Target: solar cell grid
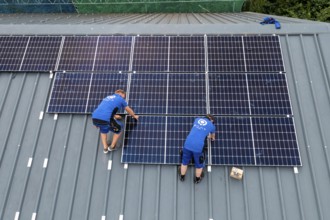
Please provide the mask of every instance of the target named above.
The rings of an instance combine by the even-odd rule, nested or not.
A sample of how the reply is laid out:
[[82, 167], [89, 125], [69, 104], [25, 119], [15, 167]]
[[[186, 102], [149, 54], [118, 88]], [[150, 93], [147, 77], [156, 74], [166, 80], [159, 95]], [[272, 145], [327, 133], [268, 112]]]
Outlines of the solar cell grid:
[[205, 74], [169, 74], [168, 102], [168, 114], [206, 114], [206, 95]]
[[167, 96], [168, 74], [144, 74], [132, 74], [131, 77], [129, 96], [129, 105], [134, 108], [135, 113], [140, 114], [166, 114]]
[[251, 114], [256, 115], [291, 115], [292, 113], [290, 100], [289, 93], [286, 81], [286, 77], [285, 74], [247, 74], [248, 80], [249, 93], [251, 109]]
[[59, 65], [57, 70], [60, 71], [64, 70], [67, 71], [92, 71], [93, 69], [97, 41], [98, 37], [88, 36], [74, 36], [70, 37], [65, 37], [63, 48], [61, 54]]
[[216, 140], [211, 143], [211, 156], [213, 165], [255, 165], [253, 146], [253, 141], [251, 129], [251, 125], [250, 118], [246, 117], [216, 117]]
[[204, 36], [170, 36], [170, 57], [169, 72], [205, 72], [205, 57]]
[[244, 48], [246, 63], [247, 72], [284, 72], [284, 67], [279, 38], [279, 36], [243, 36], [244, 44]]
[[245, 72], [245, 68], [243, 48], [242, 36], [207, 36], [208, 54], [208, 72]]
[[125, 129], [124, 142], [124, 146], [122, 152], [122, 156], [121, 163], [134, 163], [157, 164], [163, 164], [165, 161], [164, 152], [165, 154], [165, 136], [166, 118], [159, 116], [150, 116], [146, 117], [140, 117], [138, 123], [130, 117], [126, 117], [127, 119]]
[[94, 111], [102, 100], [104, 98], [109, 95], [113, 94], [117, 89], [122, 89], [127, 92], [127, 88], [128, 74], [126, 73], [111, 73], [113, 74], [106, 73], [93, 73], [92, 79], [91, 86], [89, 90], [88, 101], [88, 106], [86, 110], [86, 113], [90, 113]]
[[17, 36], [0, 36], [0, 71], [19, 71], [25, 51], [28, 45], [28, 43], [29, 37]]
[[249, 102], [248, 91], [245, 74], [209, 74], [209, 89], [210, 109], [210, 113], [216, 115], [249, 115]]
[[52, 91], [48, 107], [47, 112], [52, 113], [59, 113], [57, 112], [66, 113], [85, 113], [89, 89], [92, 75], [91, 73], [61, 73], [56, 73]]
[[130, 56], [131, 52], [132, 42], [132, 36], [100, 36], [99, 38], [96, 57], [95, 60], [94, 71], [129, 71]]
[[133, 64], [132, 71], [139, 71], [150, 72], [154, 71], [163, 72], [168, 71], [168, 59], [169, 41], [169, 37], [165, 36], [135, 36], [134, 52], [133, 59]]
[[281, 118], [271, 118], [252, 118], [253, 130], [255, 146], [256, 162], [257, 165], [270, 166], [290, 166], [301, 165], [300, 156], [299, 150], [297, 142], [296, 135], [293, 118], [289, 118], [285, 117]]
[[29, 45], [28, 46], [21, 69], [23, 71], [50, 71], [55, 69], [55, 67], [59, 52], [62, 39], [62, 37], [58, 36], [56, 37], [37, 36], [33, 37], [30, 37]]

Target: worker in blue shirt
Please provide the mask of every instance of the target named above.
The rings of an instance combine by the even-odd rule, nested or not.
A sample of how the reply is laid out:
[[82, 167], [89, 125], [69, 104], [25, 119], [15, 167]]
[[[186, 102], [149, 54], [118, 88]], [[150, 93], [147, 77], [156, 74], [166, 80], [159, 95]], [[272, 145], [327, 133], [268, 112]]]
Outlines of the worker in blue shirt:
[[204, 142], [207, 137], [211, 138], [211, 140], [215, 141], [215, 134], [214, 117], [209, 114], [204, 118], [196, 118], [193, 125], [192, 129], [187, 137], [183, 147], [182, 154], [182, 162], [181, 166], [178, 171], [179, 171], [179, 176], [181, 181], [185, 181], [184, 180], [188, 165], [193, 157], [194, 159], [196, 169], [194, 182], [197, 183], [201, 182], [202, 178], [202, 173], [204, 166], [204, 157], [203, 152]]
[[[126, 98], [126, 94], [124, 90], [119, 89], [115, 91], [115, 94], [105, 97], [94, 112], [92, 113], [92, 117], [93, 123], [96, 127], [100, 129], [100, 135], [104, 150], [105, 155], [110, 151], [115, 150], [117, 142], [120, 136], [123, 125], [119, 120], [121, 117], [120, 115], [116, 115], [117, 111], [121, 108], [125, 109], [127, 113], [137, 120], [138, 116], [134, 112], [128, 105], [125, 99]], [[112, 142], [110, 146], [108, 146], [107, 141], [107, 133], [110, 131], [114, 132]]]

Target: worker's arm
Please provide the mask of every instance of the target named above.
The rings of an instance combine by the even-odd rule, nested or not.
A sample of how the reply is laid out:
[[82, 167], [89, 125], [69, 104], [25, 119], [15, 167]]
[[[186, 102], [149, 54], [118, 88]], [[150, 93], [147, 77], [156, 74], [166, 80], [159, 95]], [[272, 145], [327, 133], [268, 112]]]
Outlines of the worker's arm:
[[213, 142], [215, 139], [215, 133], [210, 133], [209, 136], [209, 137]]
[[139, 116], [137, 115], [135, 115], [134, 111], [128, 106], [126, 107], [125, 108], [126, 112], [130, 115], [137, 120], [138, 120]]

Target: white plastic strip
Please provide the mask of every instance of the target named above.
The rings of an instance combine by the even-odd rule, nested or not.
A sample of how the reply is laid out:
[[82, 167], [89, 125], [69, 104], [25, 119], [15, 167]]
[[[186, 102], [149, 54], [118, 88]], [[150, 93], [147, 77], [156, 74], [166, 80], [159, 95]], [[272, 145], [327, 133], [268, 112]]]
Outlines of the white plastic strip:
[[108, 170], [111, 170], [112, 166], [112, 160], [109, 160], [108, 163]]
[[43, 118], [44, 113], [45, 112], [41, 111], [39, 116], [39, 120], [42, 120]]
[[27, 167], [31, 167], [33, 158], [31, 156], [28, 161]]
[[58, 118], [58, 114], [54, 114], [54, 120], [57, 120]]
[[36, 220], [36, 215], [38, 214], [34, 213], [33, 212], [31, 220]]
[[123, 214], [122, 216], [121, 214], [119, 217], [119, 220], [123, 220], [124, 218]]
[[19, 218], [20, 212], [16, 212], [15, 215], [15, 216], [14, 220], [18, 220]]
[[294, 173], [297, 174], [299, 173], [298, 167], [294, 167]]
[[211, 166], [208, 166], [207, 169], [208, 172], [211, 172]]
[[44, 159], [43, 168], [47, 168], [48, 162], [48, 158], [46, 158]]
[[128, 169], [128, 164], [126, 164], [128, 163], [124, 164], [124, 169]]
[[53, 77], [53, 73], [54, 72], [50, 71], [50, 75], [49, 78], [52, 79]]
[[106, 216], [102, 216], [101, 220], [106, 220]]

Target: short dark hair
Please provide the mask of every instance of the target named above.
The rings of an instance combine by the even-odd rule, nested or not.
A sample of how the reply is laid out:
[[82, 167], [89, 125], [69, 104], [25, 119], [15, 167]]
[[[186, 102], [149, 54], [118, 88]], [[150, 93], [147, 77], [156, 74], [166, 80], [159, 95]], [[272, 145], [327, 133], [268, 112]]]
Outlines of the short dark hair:
[[212, 121], [215, 122], [215, 117], [213, 115], [209, 114], [207, 114], [206, 117], [207, 118]]

